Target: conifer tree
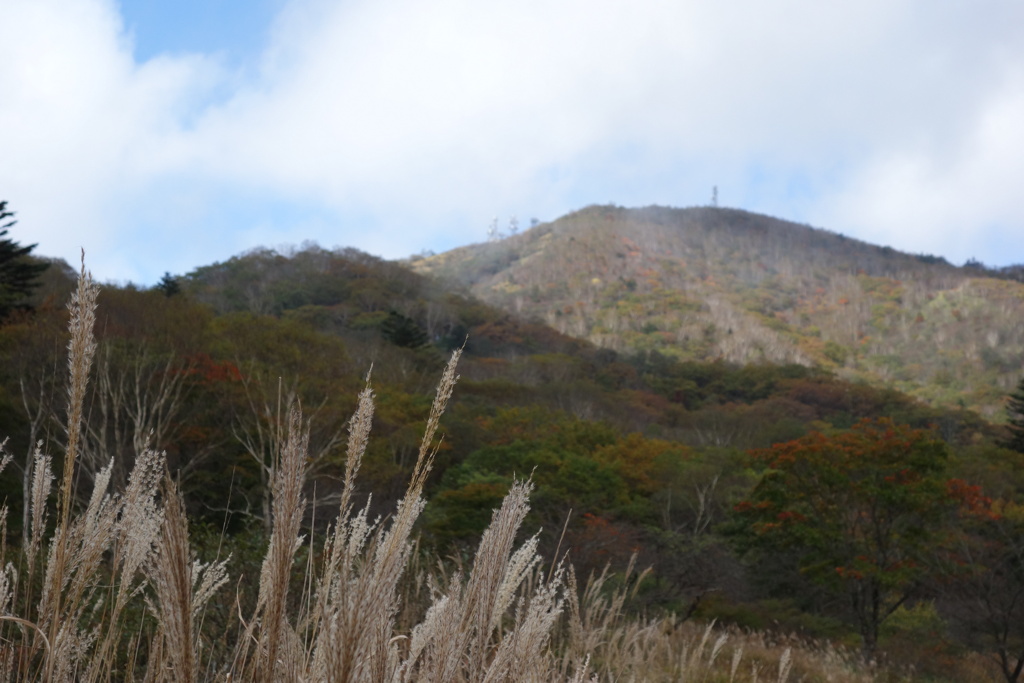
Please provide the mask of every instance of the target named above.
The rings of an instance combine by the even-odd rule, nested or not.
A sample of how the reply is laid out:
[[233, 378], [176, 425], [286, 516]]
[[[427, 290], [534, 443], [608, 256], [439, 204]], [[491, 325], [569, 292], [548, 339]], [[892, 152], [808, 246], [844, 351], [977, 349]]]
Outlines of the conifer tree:
[[181, 288], [177, 278], [173, 276], [168, 272], [165, 272], [158, 284], [154, 288], [164, 293], [166, 297], [171, 297], [180, 293]]
[[6, 237], [9, 230], [17, 221], [8, 219], [13, 218], [14, 213], [7, 210], [7, 201], [0, 201], [0, 320], [6, 318], [12, 311], [32, 309], [26, 300], [28, 296], [38, 284], [35, 280], [50, 264], [36, 262], [28, 257], [36, 245], [22, 246]]
[[1006, 447], [1019, 452], [1024, 453], [1024, 378], [1022, 378], [1015, 392], [1010, 394], [1007, 406], [1008, 419], [1008, 425], [1010, 436], [1004, 443]]

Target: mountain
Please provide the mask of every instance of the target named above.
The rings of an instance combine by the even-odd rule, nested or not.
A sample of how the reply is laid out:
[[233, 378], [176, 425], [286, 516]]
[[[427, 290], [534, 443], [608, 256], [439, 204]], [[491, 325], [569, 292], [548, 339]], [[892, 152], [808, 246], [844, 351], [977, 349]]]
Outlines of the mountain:
[[[81, 356], [72, 365], [78, 387], [85, 383], [75, 478], [82, 486], [61, 494], [77, 516], [97, 482], [138, 501], [135, 460], [153, 509], [177, 490], [191, 519], [191, 547], [178, 555], [226, 559], [236, 589], [210, 593], [203, 658], [219, 669], [237, 661], [235, 644], [219, 635], [242, 632], [232, 615], [259, 612], [258, 581], [266, 549], [275, 547], [281, 486], [297, 490], [294, 474], [304, 470], [302, 532], [315, 543], [337, 527], [326, 525], [342, 510], [360, 510], [350, 530], [409, 501], [408, 482], [424, 475], [423, 500], [408, 586], [411, 620], [427, 608], [420, 568], [454, 573], [470, 557], [507, 493], [527, 479], [534, 493], [518, 506], [527, 552], [570, 563], [577, 576], [601, 576], [630, 592], [637, 613], [673, 615], [654, 631], [707, 632], [692, 621], [721, 622], [737, 630], [771, 628], [809, 641], [867, 642], [862, 614], [842, 597], [884, 578], [887, 586], [928, 587], [902, 599], [878, 642], [880, 658], [933, 680], [996, 680], [978, 668], [1006, 641], [986, 642], [989, 622], [1010, 633], [1022, 623], [1012, 597], [1017, 594], [1024, 455], [997, 445], [1005, 431], [967, 410], [922, 404], [893, 389], [845, 381], [813, 365], [868, 377], [874, 345], [900, 338], [881, 324], [949, 334], [950, 359], [972, 328], [953, 322], [989, 320], [998, 338], [1018, 319], [1019, 284], [980, 277], [931, 257], [911, 257], [761, 216], [726, 211], [588, 209], [531, 232], [421, 261], [416, 267], [459, 279], [520, 316], [447, 287], [444, 280], [350, 249], [257, 249], [142, 289], [130, 284], [102, 286], [88, 334], [77, 315], [76, 339], [96, 337], [91, 369]], [[42, 507], [50, 458], [66, 451], [68, 306], [75, 270], [56, 262], [43, 276], [36, 305], [0, 323], [0, 437], [17, 462], [0, 477], [0, 499], [11, 502], [10, 551], [42, 547], [33, 517]], [[825, 506], [874, 520], [880, 504], [894, 529], [914, 526], [913, 538], [885, 538], [904, 561], [837, 534], [823, 509], [819, 491], [781, 490], [797, 467], [804, 481], [851, 484], [832, 488]], [[441, 420], [439, 436], [421, 443], [439, 375], [453, 349], [461, 349], [456, 390]], [[620, 354], [529, 319], [530, 314], [624, 351]], [[100, 593], [112, 582], [105, 565], [84, 579]], [[158, 452], [175, 483], [158, 494]], [[92, 623], [92, 631], [131, 634], [124, 624]], [[110, 652], [157, 651], [117, 641]], [[615, 618], [623, 633], [636, 634], [626, 612]], [[301, 550], [300, 560], [326, 554], [317, 544]], [[844, 324], [883, 331], [853, 337]], [[644, 567], [642, 591], [626, 567]], [[364, 400], [375, 394], [372, 428]], [[298, 430], [289, 407], [305, 412]]]
[[409, 261], [412, 269], [464, 287], [481, 300], [601, 346], [625, 353], [659, 353], [683, 360], [788, 363], [826, 368], [846, 379], [893, 387], [934, 404], [967, 406], [991, 417], [999, 415], [1004, 397], [1020, 378], [1024, 356], [1024, 285], [980, 267], [957, 267], [936, 256], [907, 254], [811, 227], [735, 209], [592, 206], [506, 238]]

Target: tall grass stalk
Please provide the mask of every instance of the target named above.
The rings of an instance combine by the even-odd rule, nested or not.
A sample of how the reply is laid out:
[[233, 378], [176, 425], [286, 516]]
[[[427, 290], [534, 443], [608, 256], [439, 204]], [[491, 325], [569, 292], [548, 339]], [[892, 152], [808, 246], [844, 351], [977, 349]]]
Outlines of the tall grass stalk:
[[154, 589], [154, 596], [149, 602], [150, 609], [156, 618], [157, 629], [149, 655], [149, 663], [146, 680], [191, 683], [199, 680], [201, 642], [197, 629], [199, 615], [216, 591], [227, 582], [226, 560], [204, 564], [195, 560], [190, 549], [188, 526], [183, 503], [173, 480], [168, 475], [164, 482], [164, 519], [157, 551], [145, 569]]
[[64, 653], [69, 646], [67, 630], [62, 630], [62, 621], [58, 616], [77, 611], [77, 605], [72, 605], [69, 611], [62, 601], [72, 542], [70, 521], [71, 501], [74, 494], [75, 465], [79, 455], [84, 404], [89, 373], [96, 348], [93, 332], [98, 288], [85, 268], [83, 250], [81, 270], [77, 288], [69, 304], [70, 316], [68, 403], [66, 426], [67, 436], [61, 485], [58, 490], [60, 505], [57, 530], [51, 549], [40, 614], [41, 625], [49, 634], [49, 646], [46, 662], [46, 678], [50, 680], [54, 676], [58, 653]]

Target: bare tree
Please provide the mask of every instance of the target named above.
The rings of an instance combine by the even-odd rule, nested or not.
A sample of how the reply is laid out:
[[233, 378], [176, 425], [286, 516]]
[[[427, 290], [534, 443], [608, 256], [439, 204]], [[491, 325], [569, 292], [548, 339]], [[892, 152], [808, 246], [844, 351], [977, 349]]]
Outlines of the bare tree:
[[[250, 371], [242, 374], [241, 383], [244, 395], [244, 408], [236, 412], [232, 428], [232, 434], [258, 466], [261, 498], [259, 516], [268, 534], [272, 528], [272, 490], [270, 484], [274, 480], [281, 458], [281, 449], [286, 440], [289, 416], [293, 410], [302, 407], [296, 379], [286, 385], [281, 377], [277, 378], [276, 386], [250, 363]], [[314, 422], [322, 412], [327, 402], [326, 397], [312, 410], [303, 409], [303, 414], [309, 415], [306, 428], [310, 433], [308, 474], [311, 478], [317, 475], [327, 461], [325, 456], [340, 445], [344, 438], [344, 424], [331, 424], [325, 419], [318, 430], [312, 428]], [[333, 501], [319, 497], [316, 504], [326, 504]]]
[[156, 354], [145, 343], [128, 345], [108, 342], [97, 355], [96, 373], [83, 452], [83, 463], [88, 474], [92, 475], [114, 458], [121, 475], [129, 469], [135, 457], [147, 447], [162, 448], [176, 437], [183, 427], [179, 418], [189, 392], [192, 363], [178, 358], [173, 354]]
[[1007, 502], [1003, 507], [1005, 513], [983, 518], [975, 526], [974, 533], [964, 534], [953, 552], [955, 559], [946, 575], [947, 580], [939, 584], [940, 605], [970, 644], [994, 655], [1007, 682], [1017, 683], [1024, 672], [1024, 538], [1019, 507]]
[[487, 234], [489, 242], [495, 242], [500, 240], [501, 238], [500, 230], [498, 226], [498, 219], [496, 216], [492, 221], [488, 228]]

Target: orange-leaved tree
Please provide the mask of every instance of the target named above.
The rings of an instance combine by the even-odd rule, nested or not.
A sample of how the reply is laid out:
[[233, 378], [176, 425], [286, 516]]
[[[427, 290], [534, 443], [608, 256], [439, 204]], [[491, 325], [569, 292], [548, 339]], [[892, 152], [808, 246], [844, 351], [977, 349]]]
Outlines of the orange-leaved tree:
[[735, 507], [753, 544], [765, 549], [795, 549], [801, 572], [831, 593], [845, 596], [869, 655], [876, 648], [880, 624], [900, 606], [913, 597], [927, 575], [931, 559], [946, 537], [942, 530], [956, 502], [945, 477], [948, 454], [946, 445], [926, 432], [883, 420], [860, 422], [851, 429], [833, 434], [811, 433], [799, 439], [752, 452], [754, 460], [767, 470], [748, 498]]

